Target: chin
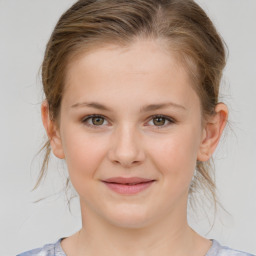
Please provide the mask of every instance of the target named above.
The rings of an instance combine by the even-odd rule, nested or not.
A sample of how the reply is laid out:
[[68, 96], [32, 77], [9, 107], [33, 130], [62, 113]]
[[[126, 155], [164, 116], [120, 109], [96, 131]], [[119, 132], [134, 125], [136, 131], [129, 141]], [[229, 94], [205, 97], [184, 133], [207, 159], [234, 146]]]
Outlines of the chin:
[[149, 221], [144, 219], [138, 218], [134, 218], [134, 215], [133, 217], [128, 219], [129, 218], [115, 219], [111, 224], [113, 225], [120, 228], [131, 229], [140, 229], [144, 228], [149, 225]]
[[118, 210], [117, 208], [115, 212], [113, 212], [113, 211], [108, 214], [107, 218], [110, 223], [115, 226], [122, 228], [132, 229], [136, 229], [143, 228], [150, 224], [151, 221], [153, 216], [150, 217], [148, 213], [147, 213], [145, 209], [138, 209], [134, 208], [132, 209], [128, 207], [124, 207], [124, 208]]

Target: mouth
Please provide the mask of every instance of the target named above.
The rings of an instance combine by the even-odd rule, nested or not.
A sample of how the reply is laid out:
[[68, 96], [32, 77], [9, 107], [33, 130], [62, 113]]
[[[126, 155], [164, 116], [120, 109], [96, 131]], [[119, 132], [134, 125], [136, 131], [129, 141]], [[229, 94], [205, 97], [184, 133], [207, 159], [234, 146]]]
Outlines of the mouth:
[[136, 194], [143, 191], [151, 186], [156, 180], [137, 177], [126, 178], [122, 177], [114, 177], [102, 181], [108, 188], [117, 193], [125, 195], [131, 195]]

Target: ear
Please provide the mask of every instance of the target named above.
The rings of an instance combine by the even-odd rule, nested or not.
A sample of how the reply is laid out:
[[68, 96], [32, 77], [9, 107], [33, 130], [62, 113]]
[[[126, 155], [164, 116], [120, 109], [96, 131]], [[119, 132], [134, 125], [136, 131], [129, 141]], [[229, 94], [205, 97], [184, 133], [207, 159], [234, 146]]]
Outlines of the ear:
[[63, 150], [61, 138], [59, 129], [56, 123], [50, 118], [48, 101], [44, 100], [41, 106], [41, 115], [43, 124], [47, 134], [49, 140], [51, 145], [51, 148], [55, 156], [61, 159], [65, 158], [64, 152]]
[[219, 103], [215, 108], [215, 114], [207, 119], [203, 129], [202, 138], [200, 146], [197, 157], [197, 160], [200, 161], [204, 162], [209, 160], [217, 146], [221, 137], [223, 131], [227, 122], [228, 114], [228, 110], [227, 106], [223, 103]]

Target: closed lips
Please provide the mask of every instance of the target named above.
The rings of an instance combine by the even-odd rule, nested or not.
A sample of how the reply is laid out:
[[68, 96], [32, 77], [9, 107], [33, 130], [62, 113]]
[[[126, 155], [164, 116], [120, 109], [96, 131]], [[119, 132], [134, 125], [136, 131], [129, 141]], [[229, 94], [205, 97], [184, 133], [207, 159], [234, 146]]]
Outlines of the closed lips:
[[145, 190], [151, 186], [154, 182], [156, 180], [151, 179], [147, 179], [138, 177], [132, 177], [128, 178], [122, 177], [113, 177], [102, 181], [108, 188], [117, 193], [123, 195], [135, 195]]
[[142, 178], [138, 177], [132, 177], [128, 178], [120, 177], [114, 177], [112, 178], [108, 178], [110, 179], [103, 180], [103, 182], [116, 184], [131, 185], [135, 185], [137, 184], [151, 182], [156, 180]]
[[116, 184], [129, 185], [135, 185], [145, 183], [151, 182], [154, 180], [149, 180], [151, 181], [144, 182], [130, 183], [122, 183], [112, 182], [108, 182], [104, 181], [104, 182], [112, 184]]

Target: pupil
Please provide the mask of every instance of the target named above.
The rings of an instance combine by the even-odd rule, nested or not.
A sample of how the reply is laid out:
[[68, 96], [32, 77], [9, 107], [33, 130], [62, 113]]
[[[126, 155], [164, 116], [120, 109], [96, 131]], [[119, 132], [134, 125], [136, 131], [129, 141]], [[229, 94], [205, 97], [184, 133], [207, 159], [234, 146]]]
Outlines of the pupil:
[[92, 123], [95, 125], [102, 125], [104, 121], [103, 118], [99, 117], [95, 117], [92, 119]]
[[153, 121], [155, 125], [159, 126], [160, 125], [164, 125], [165, 123], [165, 118], [161, 117], [156, 117], [156, 119], [155, 117]]

